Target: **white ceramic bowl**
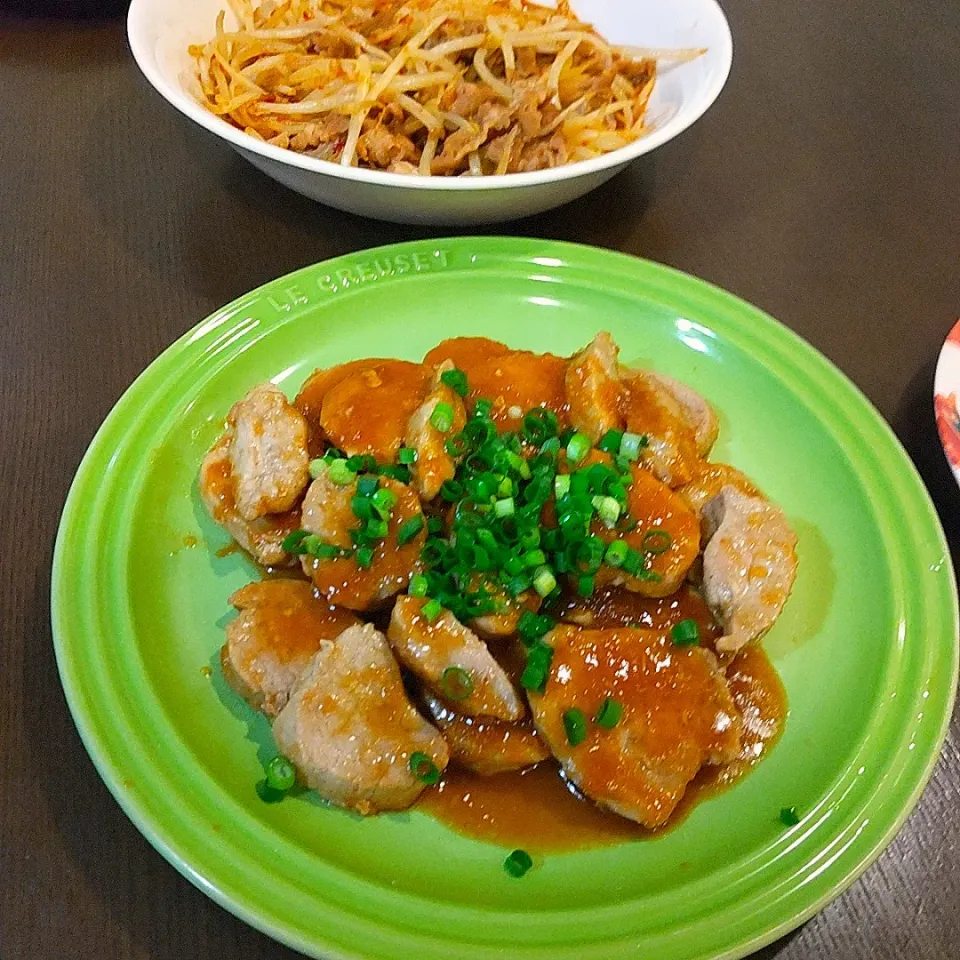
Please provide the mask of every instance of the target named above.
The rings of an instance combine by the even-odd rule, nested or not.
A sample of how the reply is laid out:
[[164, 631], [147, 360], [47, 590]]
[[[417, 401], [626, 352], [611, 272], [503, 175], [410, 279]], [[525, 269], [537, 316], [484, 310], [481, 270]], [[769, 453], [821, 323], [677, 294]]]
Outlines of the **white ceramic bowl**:
[[572, 0], [577, 15], [594, 25], [611, 42], [650, 47], [707, 48], [703, 56], [665, 72], [658, 81], [647, 111], [654, 131], [624, 148], [597, 158], [537, 172], [472, 178], [418, 177], [342, 166], [257, 141], [208, 111], [189, 91], [192, 62], [186, 51], [189, 44], [206, 42], [213, 34], [215, 18], [226, 0], [132, 0], [128, 15], [128, 38], [136, 61], [151, 84], [179, 111], [226, 141], [263, 172], [294, 190], [333, 207], [379, 219], [420, 224], [477, 224], [501, 221], [536, 213], [570, 201], [605, 182], [637, 157], [672, 139], [698, 119], [717, 98], [729, 74], [733, 46], [727, 22], [717, 0]]

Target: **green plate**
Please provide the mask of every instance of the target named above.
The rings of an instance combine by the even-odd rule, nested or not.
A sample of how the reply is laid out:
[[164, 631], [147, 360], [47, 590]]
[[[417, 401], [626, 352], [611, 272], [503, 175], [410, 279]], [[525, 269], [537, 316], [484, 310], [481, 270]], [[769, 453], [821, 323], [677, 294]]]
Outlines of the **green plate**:
[[[61, 678], [80, 734], [107, 785], [139, 829], [185, 876], [238, 917], [306, 953], [329, 958], [460, 960], [655, 957], [660, 960], [743, 956], [802, 922], [853, 881], [888, 843], [920, 796], [945, 734], [957, 677], [957, 597], [947, 546], [924, 487], [892, 433], [860, 393], [818, 353], [772, 319], [722, 291], [659, 265], [579, 246], [523, 239], [465, 238], [380, 248], [305, 268], [234, 301], [176, 342], [138, 378], [106, 420], [82, 462], [64, 510], [53, 566], [52, 617]], [[721, 411], [722, 434], [714, 457], [740, 466], [785, 509], [799, 535], [800, 570], [794, 594], [765, 644], [787, 688], [791, 711], [785, 734], [769, 759], [735, 789], [700, 805], [679, 828], [657, 840], [541, 857], [522, 881], [502, 870], [503, 848], [461, 837], [419, 811], [365, 819], [321, 805], [311, 794], [267, 806], [254, 791], [270, 743], [267, 725], [226, 688], [215, 665], [232, 591], [251, 578], [254, 567], [239, 553], [217, 554], [228, 541], [201, 507], [195, 485], [198, 467], [231, 403], [257, 382], [271, 379], [292, 394], [312, 368], [372, 354], [416, 359], [446, 335], [485, 334], [517, 347], [570, 353], [603, 328], [612, 332], [628, 361], [644, 361], [697, 386]], [[788, 830], [777, 819], [784, 806], [796, 806], [803, 821]]]

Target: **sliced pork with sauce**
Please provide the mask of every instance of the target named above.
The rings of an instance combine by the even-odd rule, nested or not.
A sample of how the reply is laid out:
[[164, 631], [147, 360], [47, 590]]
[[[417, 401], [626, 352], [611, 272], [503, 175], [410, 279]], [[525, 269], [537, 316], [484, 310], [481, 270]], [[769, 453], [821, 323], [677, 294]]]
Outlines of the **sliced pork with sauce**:
[[244, 399], [234, 405], [228, 417], [229, 452], [236, 510], [242, 519], [252, 522], [269, 514], [285, 513], [296, 505], [309, 480], [309, 458], [307, 446], [307, 424], [304, 418], [277, 387], [267, 383], [253, 388]]
[[304, 382], [294, 401], [294, 405], [305, 418], [310, 428], [310, 448], [312, 456], [319, 456], [324, 452], [326, 442], [321, 420], [323, 402], [328, 392], [353, 373], [372, 368], [389, 362], [381, 357], [350, 361], [333, 367], [316, 369]]
[[687, 426], [692, 429], [697, 453], [702, 457], [706, 457], [716, 441], [719, 431], [719, 420], [716, 413], [707, 400], [689, 386], [667, 375], [647, 370], [646, 377], [675, 401]]
[[733, 486], [725, 486], [704, 506], [703, 517], [707, 544], [703, 554], [703, 593], [725, 633], [717, 642], [717, 652], [732, 653], [764, 635], [778, 618], [792, 589], [797, 570], [796, 537], [782, 510], [761, 497], [749, 497]]
[[489, 586], [488, 591], [494, 596], [498, 607], [496, 611], [473, 619], [468, 624], [481, 638], [495, 641], [515, 635], [520, 618], [527, 609], [535, 613], [541, 606], [541, 598], [532, 590], [525, 591], [516, 597], [511, 597], [506, 592]]
[[662, 481], [672, 487], [679, 487], [692, 479], [700, 459], [695, 428], [685, 417], [683, 408], [670, 391], [644, 370], [622, 370], [621, 378], [624, 389], [622, 395], [622, 407], [627, 431], [647, 437], [647, 443], [642, 452], [643, 463]]
[[623, 429], [624, 421], [622, 410], [620, 378], [618, 366], [619, 349], [608, 333], [599, 333], [589, 345], [570, 359], [565, 376], [565, 385], [569, 406], [569, 414], [572, 427], [588, 435], [595, 444], [611, 429]]
[[425, 355], [424, 364], [435, 368], [446, 362], [450, 362], [457, 368], [467, 373], [468, 377], [475, 368], [490, 359], [506, 355], [513, 351], [502, 342], [483, 337], [457, 337], [442, 341]]
[[593, 523], [592, 531], [605, 540], [621, 539], [645, 557], [645, 571], [632, 576], [623, 570], [604, 566], [597, 572], [598, 583], [624, 584], [627, 589], [649, 597], [661, 597], [675, 592], [682, 584], [698, 555], [700, 548], [700, 525], [696, 517], [681, 497], [668, 486], [642, 467], [633, 466], [627, 494], [627, 512], [637, 525], [635, 529], [625, 532], [607, 528], [598, 520]]
[[[666, 632], [630, 629], [588, 630], [561, 625], [546, 637], [555, 650], [544, 693], [529, 695], [536, 727], [570, 781], [592, 801], [651, 829], [664, 825], [691, 781], [703, 765], [729, 762], [739, 754], [742, 722], [722, 673], [710, 651], [698, 647], [677, 647]], [[610, 730], [593, 721], [609, 697], [623, 712]], [[583, 739], [570, 735], [572, 710], [579, 710], [583, 725]]]
[[[416, 451], [416, 460], [410, 467], [414, 485], [423, 500], [428, 501], [435, 499], [445, 481], [453, 479], [456, 468], [456, 461], [447, 448], [447, 441], [462, 429], [466, 421], [466, 415], [462, 398], [441, 380], [442, 374], [453, 369], [453, 364], [449, 360], [442, 363], [437, 369], [432, 389], [422, 404], [412, 415], [406, 429], [405, 444]], [[437, 409], [441, 404], [451, 412], [449, 428], [442, 429], [434, 422]]]
[[[417, 565], [426, 534], [420, 502], [415, 492], [407, 486], [389, 477], [380, 477], [380, 488], [392, 491], [398, 497], [387, 526], [387, 535], [376, 545], [370, 567], [363, 569], [359, 568], [353, 555], [322, 559], [306, 554], [301, 557], [304, 572], [312, 579], [321, 597], [330, 603], [357, 611], [374, 609], [406, 587]], [[344, 485], [337, 485], [326, 472], [311, 484], [303, 501], [302, 528], [318, 537], [326, 544], [350, 551], [354, 545], [350, 533], [360, 525], [352, 507], [352, 500], [357, 494], [357, 481]], [[423, 521], [421, 529], [402, 547], [398, 541], [399, 530], [405, 522], [418, 517]]]
[[590, 597], [579, 596], [576, 591], [568, 587], [560, 597], [556, 611], [556, 617], [564, 622], [599, 629], [634, 627], [664, 631], [684, 620], [694, 620], [698, 625], [701, 639], [711, 644], [720, 632], [706, 603], [697, 591], [687, 583], [666, 597], [645, 597], [620, 586], [605, 585], [597, 588]]
[[518, 720], [525, 711], [522, 701], [507, 674], [476, 634], [457, 620], [449, 611], [444, 611], [432, 622], [423, 615], [424, 600], [405, 595], [397, 598], [388, 630], [388, 638], [399, 661], [427, 685], [436, 695], [454, 703], [459, 713], [472, 716], [487, 716], [509, 721]]
[[542, 407], [555, 413], [562, 430], [569, 424], [568, 407], [565, 385], [567, 360], [558, 356], [511, 349], [496, 341], [470, 337], [445, 341], [426, 355], [425, 362], [435, 364], [450, 360], [466, 374], [468, 383], [467, 408], [472, 411], [477, 400], [484, 399], [492, 403], [491, 417], [500, 431], [520, 430], [526, 412], [536, 407]]
[[411, 758], [421, 752], [441, 772], [448, 763], [448, 748], [441, 734], [420, 715], [408, 698], [398, 667], [384, 636], [371, 625], [348, 627], [335, 642], [324, 641], [291, 691], [288, 702], [276, 718], [273, 730], [278, 749], [296, 765], [300, 780], [330, 802], [365, 814], [408, 808], [426, 786], [411, 769]]
[[726, 486], [732, 486], [748, 497], [762, 497], [761, 492], [749, 478], [740, 471], [728, 465], [702, 461], [691, 481], [676, 490], [698, 517], [702, 516], [704, 506]]
[[430, 388], [432, 372], [427, 366], [400, 360], [378, 360], [352, 365], [346, 375], [324, 391], [320, 407], [319, 426], [328, 441], [350, 456], [369, 454], [380, 463], [393, 463], [403, 442], [411, 416], [423, 402]]
[[466, 769], [485, 776], [523, 769], [536, 765], [550, 757], [550, 753], [538, 735], [529, 716], [513, 723], [486, 716], [469, 716], [458, 712], [457, 708], [430, 694], [425, 694], [424, 699], [429, 714], [442, 733], [449, 747], [451, 761]]
[[[481, 337], [453, 338], [432, 349], [421, 364], [385, 359], [358, 360], [312, 373], [291, 406], [271, 383], [255, 388], [231, 410], [226, 431], [201, 465], [200, 494], [211, 513], [261, 565], [299, 562], [310, 580], [273, 580], [248, 585], [230, 598], [237, 610], [221, 654], [224, 677], [252, 705], [274, 719], [277, 745], [297, 766], [301, 780], [332, 802], [365, 813], [408, 807], [449, 761], [482, 776], [524, 770], [554, 755], [571, 785], [601, 806], [649, 828], [663, 827], [701, 767], [745, 762], [779, 731], [749, 727], [749, 743], [731, 690], [712, 650], [735, 672], [735, 653], [770, 629], [790, 593], [796, 570], [796, 538], [783, 515], [735, 468], [704, 461], [717, 437], [718, 419], [705, 397], [669, 376], [619, 366], [617, 345], [603, 332], [570, 359], [524, 351]], [[632, 466], [594, 447], [582, 457], [559, 448], [571, 427], [597, 441], [613, 428], [648, 438]], [[519, 691], [524, 666], [548, 671], [542, 693], [529, 692], [531, 718]], [[361, 461], [316, 463], [311, 484], [309, 462], [332, 446]], [[552, 412], [537, 422], [549, 444], [533, 436], [524, 416], [539, 409]], [[454, 368], [466, 376], [466, 398], [443, 377]], [[443, 733], [417, 713], [403, 684], [401, 665], [411, 692]], [[439, 602], [481, 614], [463, 624]], [[390, 613], [386, 637], [356, 614], [383, 624]], [[540, 651], [527, 665], [524, 644]], [[401, 446], [415, 453], [398, 464]]]
[[230, 597], [230, 602], [240, 614], [226, 626], [227, 641], [220, 654], [224, 676], [233, 688], [255, 708], [273, 718], [286, 703], [290, 690], [324, 640], [336, 640], [342, 631], [361, 622], [356, 616], [319, 600], [311, 583], [301, 580], [281, 578], [247, 584]]
[[198, 488], [202, 501], [215, 521], [227, 530], [236, 542], [259, 563], [266, 567], [289, 566], [295, 561], [281, 548], [284, 539], [300, 527], [300, 515], [298, 510], [277, 514], [270, 514], [252, 521], [245, 520], [236, 508], [232, 461], [229, 453], [233, 437], [228, 433], [222, 436], [206, 455], [201, 465]]

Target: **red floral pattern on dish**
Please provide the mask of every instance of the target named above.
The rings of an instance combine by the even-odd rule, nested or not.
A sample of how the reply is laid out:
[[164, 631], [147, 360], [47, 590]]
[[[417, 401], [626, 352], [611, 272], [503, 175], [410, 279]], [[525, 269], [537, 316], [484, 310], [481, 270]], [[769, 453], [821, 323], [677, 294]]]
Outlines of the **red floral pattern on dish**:
[[[935, 394], [935, 413], [939, 434], [949, 463], [955, 468], [960, 469], [960, 413], [958, 409], [956, 392], [947, 395]], [[956, 330], [958, 337], [960, 343], [960, 330]]]
[[951, 342], [960, 345], [960, 321], [958, 321], [950, 331], [947, 337], [947, 342]]

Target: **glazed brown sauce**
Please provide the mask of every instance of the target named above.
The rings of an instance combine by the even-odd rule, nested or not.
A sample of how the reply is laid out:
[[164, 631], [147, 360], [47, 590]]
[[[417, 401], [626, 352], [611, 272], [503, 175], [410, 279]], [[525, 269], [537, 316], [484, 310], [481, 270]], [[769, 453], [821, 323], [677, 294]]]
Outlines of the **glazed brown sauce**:
[[307, 580], [273, 579], [249, 583], [231, 596], [230, 601], [238, 609], [252, 608], [257, 624], [256, 633], [260, 647], [275, 653], [281, 663], [315, 652], [321, 639], [334, 640], [342, 631], [361, 622], [358, 617], [346, 610], [328, 605], [318, 598], [315, 590]]
[[[308, 556], [302, 557], [303, 569], [311, 578], [321, 597], [332, 603], [355, 610], [364, 610], [375, 605], [386, 588], [402, 589], [410, 578], [426, 536], [425, 529], [401, 547], [398, 542], [399, 530], [406, 521], [421, 514], [418, 496], [407, 486], [391, 478], [380, 477], [380, 488], [394, 492], [398, 499], [390, 517], [387, 535], [374, 547], [374, 556], [369, 569], [359, 569], [353, 557], [339, 557], [322, 561]], [[350, 543], [347, 532], [355, 523], [349, 498], [345, 496], [336, 513], [330, 504], [326, 505], [327, 523], [341, 532], [340, 546], [346, 546]], [[305, 501], [304, 516], [310, 508]]]
[[[675, 483], [686, 483], [692, 479], [699, 461], [694, 431], [686, 425], [676, 409], [672, 410], [666, 406], [667, 399], [641, 374], [625, 376], [622, 381], [626, 388], [621, 397], [621, 410], [629, 431], [654, 438], [661, 444], [657, 457], [670, 471]], [[644, 455], [645, 459], [652, 452], [649, 448]]]
[[687, 789], [685, 795], [664, 827], [651, 831], [576, 797], [561, 777], [557, 764], [550, 759], [529, 770], [486, 777], [450, 767], [438, 787], [422, 794], [417, 806], [458, 832], [490, 842], [542, 852], [568, 850], [655, 838], [680, 824], [698, 803], [731, 787], [767, 755], [779, 737], [788, 711], [783, 685], [761, 647], [745, 649], [726, 671], [733, 699], [745, 719], [741, 753], [730, 765], [703, 768]]
[[554, 411], [562, 428], [569, 424], [569, 412], [565, 384], [567, 360], [554, 355], [511, 350], [501, 343], [481, 337], [464, 337], [444, 341], [425, 355], [424, 364], [438, 364], [448, 359], [466, 373], [469, 386], [467, 397], [468, 408], [480, 398], [492, 401], [491, 419], [503, 430], [519, 430], [524, 415], [532, 408], [541, 406]]
[[221, 456], [204, 464], [203, 482], [209, 490], [211, 497], [216, 498], [216, 506], [213, 512], [214, 518], [218, 523], [223, 523], [227, 518], [235, 513], [235, 505], [231, 463], [225, 452]]
[[424, 365], [398, 360], [385, 360], [367, 364], [353, 371], [326, 391], [321, 406], [319, 423], [324, 435], [336, 446], [350, 455], [372, 454], [380, 463], [393, 463], [402, 443], [411, 416], [422, 403], [429, 389], [432, 371]]
[[647, 629], [666, 630], [682, 620], [693, 619], [698, 623], [702, 639], [713, 641], [720, 633], [704, 600], [687, 584], [668, 597], [650, 598], [615, 587], [607, 586], [596, 589], [590, 598], [581, 598], [570, 590], [561, 597], [558, 614], [559, 619], [582, 626], [602, 629], [635, 626]]
[[[664, 530], [670, 535], [669, 545], [664, 551], [649, 557], [648, 568], [662, 579], [658, 581], [648, 581], [643, 584], [644, 592], [653, 595], [672, 594], [683, 579], [700, 550], [700, 524], [698, 519], [675, 491], [660, 481], [645, 469], [634, 466], [628, 492], [627, 510], [638, 524], [637, 529], [620, 536], [631, 548], [644, 552], [644, 539], [653, 530]], [[612, 531], [607, 531], [599, 521], [594, 521], [592, 530], [607, 540], [614, 539]]]
[[[202, 467], [200, 480], [203, 496], [216, 522], [225, 526], [236, 536], [236, 530], [231, 524], [242, 527], [250, 543], [255, 547], [266, 546], [299, 528], [300, 515], [298, 510], [264, 516], [254, 521], [245, 521], [240, 518], [236, 508], [231, 460], [227, 454], [227, 438], [225, 434], [205, 460]], [[235, 540], [216, 551], [216, 555], [222, 559], [245, 548]]]

